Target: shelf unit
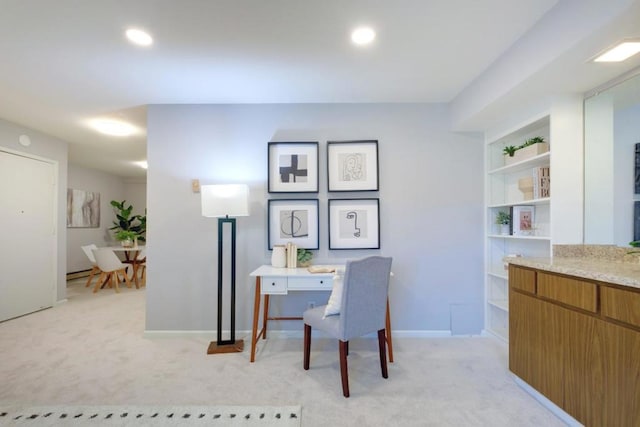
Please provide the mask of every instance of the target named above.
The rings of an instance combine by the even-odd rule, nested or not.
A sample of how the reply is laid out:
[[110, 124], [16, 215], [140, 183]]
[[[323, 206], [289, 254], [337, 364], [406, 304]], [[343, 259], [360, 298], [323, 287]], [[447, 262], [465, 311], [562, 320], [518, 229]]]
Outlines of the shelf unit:
[[[505, 341], [508, 341], [508, 274], [503, 260], [505, 256], [516, 254], [531, 257], [551, 257], [551, 226], [550, 215], [551, 197], [525, 200], [524, 195], [518, 188], [518, 181], [522, 178], [531, 176], [534, 168], [550, 165], [552, 146], [550, 139], [550, 119], [548, 115], [511, 131], [496, 139], [486, 141], [485, 152], [486, 167], [485, 196], [486, 217], [485, 232], [485, 330]], [[502, 235], [494, 220], [499, 211], [509, 212], [510, 208], [516, 206], [535, 206], [534, 235]], [[518, 146], [528, 139], [535, 136], [543, 136], [551, 147], [549, 151], [510, 165], [504, 166], [503, 148], [510, 145]]]

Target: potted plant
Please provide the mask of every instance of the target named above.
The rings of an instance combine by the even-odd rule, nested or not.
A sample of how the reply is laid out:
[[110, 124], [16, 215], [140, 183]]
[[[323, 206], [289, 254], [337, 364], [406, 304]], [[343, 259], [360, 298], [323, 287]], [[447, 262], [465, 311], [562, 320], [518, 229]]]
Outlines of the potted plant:
[[529, 158], [549, 151], [549, 145], [542, 136], [536, 136], [528, 139], [520, 145], [516, 147], [512, 146], [508, 146], [503, 149], [504, 159], [504, 164], [507, 165], [525, 160]]
[[311, 260], [313, 255], [311, 251], [302, 248], [298, 248], [297, 251], [297, 265], [300, 267], [307, 267], [311, 264]]
[[506, 156], [513, 157], [515, 153], [517, 148], [515, 146], [511, 145], [509, 146], [504, 147], [503, 152], [504, 155]]
[[135, 232], [130, 230], [119, 230], [115, 235], [116, 240], [120, 241], [123, 247], [131, 247], [137, 239], [139, 235]]
[[499, 211], [496, 216], [496, 220], [495, 221], [500, 227], [500, 234], [503, 235], [508, 235], [510, 234], [509, 225], [511, 222], [511, 215], [506, 212], [502, 211]]
[[126, 200], [120, 201], [113, 200], [109, 203], [113, 206], [117, 221], [113, 221], [113, 226], [109, 229], [117, 232], [122, 231], [131, 231], [135, 233], [138, 240], [145, 242], [146, 224], [146, 215], [132, 215], [133, 208], [132, 204], [126, 205]]

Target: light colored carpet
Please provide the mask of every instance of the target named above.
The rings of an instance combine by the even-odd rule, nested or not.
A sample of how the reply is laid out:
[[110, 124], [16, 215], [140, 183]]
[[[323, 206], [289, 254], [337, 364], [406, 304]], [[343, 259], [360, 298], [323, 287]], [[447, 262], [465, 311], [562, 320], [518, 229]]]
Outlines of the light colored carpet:
[[[0, 324], [0, 405], [53, 405], [302, 405], [303, 427], [346, 426], [510, 426], [563, 426], [562, 422], [514, 383], [508, 371], [508, 354], [506, 345], [492, 338], [394, 338], [395, 363], [389, 365], [389, 379], [380, 376], [377, 341], [373, 339], [354, 340], [350, 345], [349, 368], [351, 397], [345, 400], [341, 391], [337, 344], [334, 340], [313, 339], [310, 371], [302, 370], [302, 339], [270, 339], [260, 342], [256, 363], [249, 363], [249, 352], [221, 355], [206, 355], [209, 338], [146, 339], [142, 337], [144, 329], [144, 290], [124, 288], [120, 294], [107, 289], [94, 294], [80, 284], [69, 287], [69, 302], [54, 308]], [[297, 322], [285, 322], [284, 327], [303, 329]]]
[[40, 427], [57, 426], [98, 427], [117, 426], [121, 427], [168, 426], [218, 426], [222, 427], [233, 426], [260, 427], [300, 427], [301, 406], [274, 407], [240, 406], [145, 406], [125, 405], [123, 406], [45, 406], [23, 407], [0, 407], [0, 426], [27, 426]]

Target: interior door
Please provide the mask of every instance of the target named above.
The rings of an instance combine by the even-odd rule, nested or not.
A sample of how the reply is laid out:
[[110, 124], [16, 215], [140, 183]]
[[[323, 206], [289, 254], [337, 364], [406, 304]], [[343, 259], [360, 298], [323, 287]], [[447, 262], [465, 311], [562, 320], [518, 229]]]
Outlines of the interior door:
[[0, 321], [19, 316], [52, 306], [54, 300], [55, 278], [55, 235], [54, 212], [55, 180], [53, 164], [43, 161], [0, 151], [0, 232], [2, 244], [0, 244]]

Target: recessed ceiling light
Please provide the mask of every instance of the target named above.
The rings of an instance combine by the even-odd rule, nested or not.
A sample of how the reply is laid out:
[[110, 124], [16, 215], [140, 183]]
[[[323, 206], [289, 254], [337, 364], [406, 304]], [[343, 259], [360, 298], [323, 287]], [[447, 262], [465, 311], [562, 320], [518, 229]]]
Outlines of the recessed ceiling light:
[[140, 161], [134, 162], [134, 164], [144, 169], [148, 169], [148, 163], [145, 159], [144, 161]]
[[636, 54], [640, 51], [640, 41], [623, 41], [605, 52], [594, 59], [594, 62], [619, 62], [623, 61]]
[[132, 28], [127, 30], [125, 34], [128, 39], [133, 43], [142, 46], [148, 46], [152, 44], [153, 40], [151, 36], [146, 32], [142, 30]]
[[133, 134], [137, 132], [137, 128], [130, 124], [126, 122], [110, 119], [95, 119], [90, 122], [90, 125], [99, 132], [105, 134], [113, 136], [128, 136]]
[[354, 30], [351, 35], [352, 42], [358, 45], [365, 45], [369, 44], [374, 40], [376, 35], [374, 30], [369, 27], [361, 27]]

